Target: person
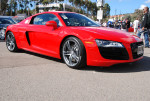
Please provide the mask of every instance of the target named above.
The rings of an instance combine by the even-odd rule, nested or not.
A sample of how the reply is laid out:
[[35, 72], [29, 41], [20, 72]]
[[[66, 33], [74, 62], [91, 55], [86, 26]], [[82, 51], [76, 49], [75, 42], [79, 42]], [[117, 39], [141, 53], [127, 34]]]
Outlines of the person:
[[103, 27], [107, 27], [107, 23], [106, 20], [103, 24]]
[[133, 23], [133, 25], [135, 36], [136, 34], [138, 29], [139, 23], [139, 21], [137, 17], [136, 19]]
[[119, 26], [118, 24], [120, 31], [121, 29], [122, 23], [123, 22], [119, 20]]
[[121, 30], [126, 31], [126, 27], [125, 18], [121, 23]]
[[111, 28], [112, 27], [112, 23], [113, 22], [109, 21], [107, 22], [107, 26]]
[[114, 28], [118, 29], [119, 28], [119, 24], [117, 19], [114, 24]]
[[147, 23], [148, 22], [148, 18], [149, 8], [148, 7], [144, 7], [143, 12], [144, 13], [141, 24], [141, 30], [138, 31], [137, 36], [140, 37], [141, 35], [142, 32], [144, 34], [145, 44], [145, 48], [149, 48], [149, 31]]
[[127, 18], [126, 21], [126, 30], [128, 33], [128, 29], [130, 28], [130, 22]]

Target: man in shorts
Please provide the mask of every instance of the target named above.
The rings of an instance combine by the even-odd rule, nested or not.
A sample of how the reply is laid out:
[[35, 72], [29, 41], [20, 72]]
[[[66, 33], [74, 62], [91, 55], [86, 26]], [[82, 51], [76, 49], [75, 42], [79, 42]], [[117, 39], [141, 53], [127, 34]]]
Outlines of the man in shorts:
[[138, 29], [139, 23], [139, 21], [137, 17], [136, 19], [133, 23], [134, 33], [136, 35]]

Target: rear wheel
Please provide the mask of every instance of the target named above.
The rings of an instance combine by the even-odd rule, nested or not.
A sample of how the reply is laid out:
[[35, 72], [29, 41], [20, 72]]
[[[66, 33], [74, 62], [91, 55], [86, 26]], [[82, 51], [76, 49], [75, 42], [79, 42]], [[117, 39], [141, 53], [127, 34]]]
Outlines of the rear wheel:
[[18, 47], [17, 47], [15, 38], [12, 32], [8, 32], [6, 36], [6, 46], [9, 51], [14, 52], [18, 51]]
[[70, 37], [66, 39], [63, 44], [62, 49], [62, 57], [64, 61], [67, 65], [68, 66], [72, 68], [74, 68], [78, 69], [85, 66], [86, 64], [86, 54], [84, 46], [82, 42], [78, 38], [74, 37]]

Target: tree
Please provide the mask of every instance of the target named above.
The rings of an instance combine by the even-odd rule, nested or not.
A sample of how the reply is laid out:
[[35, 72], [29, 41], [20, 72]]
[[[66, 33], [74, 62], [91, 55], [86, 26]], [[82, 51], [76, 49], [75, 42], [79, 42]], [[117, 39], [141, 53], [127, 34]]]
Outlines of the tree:
[[[59, 2], [63, 3], [66, 0], [3, 0], [1, 1], [5, 2], [5, 7], [3, 7], [5, 10], [2, 11], [7, 11], [8, 16], [9, 15], [16, 15], [18, 13], [24, 13], [29, 14], [29, 12], [36, 13], [38, 13], [39, 9], [36, 5], [40, 4], [44, 4], [45, 5], [50, 3]], [[73, 7], [70, 9], [67, 8], [66, 10], [76, 12], [81, 13], [93, 18], [94, 17], [95, 19], [97, 12], [98, 9], [95, 2], [91, 2], [91, 0], [68, 0], [71, 4]], [[104, 9], [104, 17], [105, 17], [109, 16], [110, 12], [110, 8], [109, 4], [105, 4]], [[59, 10], [63, 10], [63, 6], [64, 5], [60, 4], [60, 8], [55, 8], [53, 7], [54, 9]], [[33, 3], [34, 1], [35, 9], [31, 11], [29, 8], [33, 6], [32, 2]], [[50, 9], [48, 8], [43, 9], [46, 11], [47, 11]], [[9, 1], [8, 3], [7, 5], [7, 1]], [[7, 10], [5, 9], [7, 8]]]
[[110, 16], [110, 7], [108, 3], [106, 3], [103, 8], [103, 17], [106, 18]]
[[1, 0], [1, 4], [0, 7], [1, 5], [0, 15], [4, 15], [6, 12], [6, 10], [8, 6], [7, 4], [8, 0]]
[[97, 11], [98, 9], [96, 3], [92, 3], [91, 9], [92, 7], [91, 12], [91, 14], [95, 16], [97, 15]]
[[134, 19], [135, 21], [138, 17], [139, 21], [141, 21], [143, 16], [143, 11], [138, 9], [136, 9], [134, 13], [129, 14], [125, 14], [124, 19], [128, 19], [132, 22], [134, 22]]
[[127, 19], [131, 21], [132, 18], [130, 14], [126, 14], [124, 17], [124, 19]]
[[75, 0], [70, 0], [68, 1], [72, 4], [73, 8], [73, 12], [74, 12], [75, 4]]
[[9, 15], [13, 16], [17, 14], [18, 13], [25, 13], [29, 15], [30, 11], [30, 9], [29, 8], [33, 6], [31, 1], [40, 1], [38, 0], [8, 0], [7, 10], [5, 11], [7, 11], [7, 15]]
[[143, 11], [138, 9], [136, 9], [131, 18], [132, 23], [135, 19], [136, 20], [137, 17], [141, 22], [143, 15]]

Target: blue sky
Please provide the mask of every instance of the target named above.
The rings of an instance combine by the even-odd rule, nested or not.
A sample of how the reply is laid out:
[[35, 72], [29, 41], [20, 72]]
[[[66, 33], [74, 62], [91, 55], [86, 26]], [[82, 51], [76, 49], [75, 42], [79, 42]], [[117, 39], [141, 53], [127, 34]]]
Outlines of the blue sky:
[[[111, 8], [110, 15], [115, 15], [115, 11], [116, 9], [116, 14], [120, 14], [121, 12], [121, 14], [132, 13], [136, 10], [134, 9], [138, 9], [144, 6], [146, 6], [150, 7], [150, 0], [104, 0], [106, 1], [104, 2], [109, 4]], [[96, 2], [96, 0], [92, 0], [90, 1]]]

